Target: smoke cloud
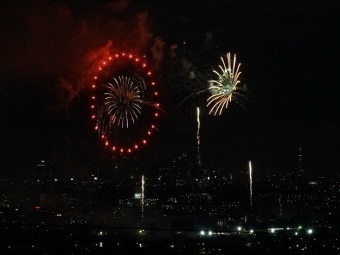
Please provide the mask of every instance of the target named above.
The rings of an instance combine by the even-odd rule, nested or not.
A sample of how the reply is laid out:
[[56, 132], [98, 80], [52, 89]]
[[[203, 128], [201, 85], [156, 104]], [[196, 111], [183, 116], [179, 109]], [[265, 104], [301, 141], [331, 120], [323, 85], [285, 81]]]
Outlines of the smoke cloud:
[[[33, 85], [40, 86], [44, 90], [56, 91], [53, 105], [59, 108], [67, 108], [86, 86], [90, 72], [97, 62], [112, 52], [124, 50], [143, 55], [148, 53], [153, 58], [151, 62], [158, 67], [163, 57], [162, 48], [164, 44], [159, 36], [152, 35], [148, 17], [149, 13], [145, 10], [141, 10], [131, 4], [126, 0], [118, 0], [101, 4], [84, 1], [84, 7], [71, 1], [58, 2], [52, 1], [31, 1], [23, 2], [9, 1], [4, 3], [0, 11], [0, 34], [2, 39], [0, 43], [0, 89], [5, 86], [7, 81], [19, 77], [28, 81]], [[37, 81], [47, 81], [51, 82], [39, 82], [33, 84]]]

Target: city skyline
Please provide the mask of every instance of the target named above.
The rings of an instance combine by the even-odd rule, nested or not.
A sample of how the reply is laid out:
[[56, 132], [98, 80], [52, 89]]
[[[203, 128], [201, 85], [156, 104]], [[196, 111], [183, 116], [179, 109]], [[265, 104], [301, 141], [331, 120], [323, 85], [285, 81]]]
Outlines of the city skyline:
[[[151, 59], [161, 93], [161, 105], [165, 107], [157, 131], [147, 146], [132, 156], [145, 164], [170, 161], [183, 153], [197, 153], [197, 132], [196, 109], [200, 106], [200, 151], [202, 165], [215, 165], [233, 169], [246, 169], [250, 160], [255, 171], [285, 172], [299, 169], [299, 147], [303, 148], [303, 168], [312, 173], [339, 174], [339, 164], [337, 158], [340, 143], [339, 134], [339, 111], [337, 106], [339, 89], [336, 78], [339, 37], [335, 28], [337, 16], [334, 0], [324, 2], [316, 0], [311, 2], [261, 3], [242, 1], [238, 3], [231, 1], [198, 1], [195, 5], [179, 1], [160, 4], [143, 1], [84, 1], [81, 5], [73, 2], [35, 1], [24, 4], [14, 1], [6, 1], [2, 4], [0, 30], [3, 39], [0, 43], [0, 113], [2, 117], [0, 128], [0, 137], [2, 156], [0, 167], [2, 172], [23, 173], [26, 166], [51, 155], [57, 155], [65, 160], [85, 162], [106, 160], [108, 153], [98, 140], [89, 116], [89, 84], [84, 82], [88, 65], [103, 51], [135, 51]], [[221, 116], [210, 116], [205, 108], [207, 95], [196, 96], [180, 105], [178, 94], [184, 95], [192, 84], [186, 83], [188, 70], [198, 75], [212, 74], [212, 70], [218, 66], [221, 56], [228, 52], [236, 53], [241, 64], [241, 85], [247, 87], [247, 98], [239, 105], [232, 101]]]
[[[338, 237], [340, 176], [332, 177], [304, 175], [296, 171], [284, 174], [269, 173], [255, 178], [253, 183], [246, 172], [236, 172], [232, 175], [223, 169], [213, 169], [213, 175], [201, 178], [186, 175], [187, 160], [166, 166], [159, 166], [152, 176], [126, 173], [123, 177], [106, 168], [98, 172], [94, 171], [82, 176], [75, 176], [72, 172], [64, 173], [64, 177], [56, 177], [53, 164], [46, 161], [38, 162], [36, 168], [40, 169], [36, 175], [22, 179], [16, 178], [0, 177], [1, 190], [0, 199], [0, 207], [2, 235], [0, 250], [6, 254], [15, 253], [19, 250], [27, 254], [60, 252], [86, 250], [87, 253], [104, 254], [118, 250], [125, 251], [134, 250], [136, 254], [153, 254], [155, 249], [164, 252], [171, 250], [176, 254], [186, 251], [202, 251], [214, 254], [249, 254], [249, 250], [256, 254], [271, 254], [275, 252], [301, 254], [310, 249], [317, 254], [326, 252], [332, 254], [340, 249]], [[77, 170], [81, 166], [72, 166]]]

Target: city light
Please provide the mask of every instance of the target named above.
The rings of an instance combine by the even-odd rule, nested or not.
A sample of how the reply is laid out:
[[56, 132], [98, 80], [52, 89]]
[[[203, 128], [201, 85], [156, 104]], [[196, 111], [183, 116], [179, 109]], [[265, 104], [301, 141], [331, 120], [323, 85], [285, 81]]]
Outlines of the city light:
[[313, 233], [313, 229], [308, 229], [307, 232], [307, 234], [312, 234]]

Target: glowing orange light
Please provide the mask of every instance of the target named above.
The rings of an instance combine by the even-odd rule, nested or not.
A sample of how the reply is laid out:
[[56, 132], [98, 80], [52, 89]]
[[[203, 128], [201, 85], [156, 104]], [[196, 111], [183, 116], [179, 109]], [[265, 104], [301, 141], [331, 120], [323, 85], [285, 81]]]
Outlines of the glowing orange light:
[[131, 151], [131, 149], [128, 149], [129, 154]]
[[135, 61], [138, 62], [139, 62], [139, 58], [136, 58]]
[[142, 67], [146, 67], [146, 65], [147, 64], [143, 63]]
[[143, 143], [144, 144], [148, 143], [147, 142], [144, 138]]
[[109, 144], [107, 140], [105, 143], [105, 146], [108, 146]]
[[161, 105], [158, 103], [156, 103], [156, 106], [159, 107]]
[[93, 83], [92, 88], [96, 88], [96, 85], [94, 84]]
[[154, 129], [156, 127], [153, 125], [151, 125], [151, 128]]
[[122, 56], [125, 56], [125, 53], [122, 53]]
[[121, 147], [120, 152], [123, 153], [124, 151], [123, 147], [122, 149]]
[[103, 68], [99, 67], [99, 70], [102, 71], [102, 69]]
[[106, 65], [106, 61], [103, 61], [103, 65]]
[[151, 132], [150, 131], [146, 132], [149, 134], [147, 135], [151, 135]]
[[158, 113], [153, 114], [156, 116], [154, 117], [158, 117], [159, 116]]
[[150, 84], [154, 86], [155, 84], [155, 82], [153, 82]]
[[158, 93], [159, 92], [154, 92], [154, 96], [155, 94], [157, 97]]
[[120, 56], [117, 54], [114, 56], [117, 58]]
[[92, 119], [96, 118], [95, 117], [95, 115], [92, 115]]
[[93, 105], [91, 105], [91, 109], [94, 109], [95, 106]]
[[95, 130], [98, 130], [98, 126], [95, 126]]
[[137, 149], [138, 147], [137, 143], [135, 146], [134, 144], [134, 148]]
[[130, 53], [129, 58], [132, 58], [132, 55]]
[[95, 96], [92, 96], [93, 101], [95, 98]]
[[112, 57], [110, 55], [108, 59], [111, 60], [112, 60]]
[[101, 137], [103, 140], [105, 136], [103, 135], [101, 135]]
[[148, 75], [150, 76], [151, 74], [150, 70], [147, 74]]
[[115, 151], [116, 149], [115, 145], [114, 147], [113, 145], [112, 150]]
[[94, 76], [94, 80], [97, 80], [99, 78], [96, 76]]

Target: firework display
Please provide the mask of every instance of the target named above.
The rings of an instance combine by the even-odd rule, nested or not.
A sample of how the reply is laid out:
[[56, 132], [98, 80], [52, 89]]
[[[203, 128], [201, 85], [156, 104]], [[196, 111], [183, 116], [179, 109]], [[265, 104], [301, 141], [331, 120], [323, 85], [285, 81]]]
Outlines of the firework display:
[[236, 54], [232, 58], [230, 53], [226, 54], [227, 60], [227, 66], [223, 57], [221, 57], [222, 65], [219, 65], [219, 71], [213, 69], [213, 73], [217, 74], [217, 80], [209, 80], [209, 89], [212, 95], [207, 99], [207, 107], [210, 107], [209, 114], [217, 115], [221, 115], [224, 109], [228, 108], [228, 104], [231, 100], [234, 93], [237, 88], [237, 86], [240, 82], [239, 77], [241, 73], [239, 70], [241, 64], [236, 64]]
[[157, 120], [159, 116], [160, 105], [158, 101], [158, 92], [156, 89], [156, 83], [152, 78], [152, 73], [144, 59], [132, 54], [120, 53], [111, 55], [97, 67], [97, 71], [93, 78], [91, 86], [93, 92], [91, 96], [91, 117], [95, 123], [95, 129], [99, 134], [103, 144], [112, 151], [120, 154], [127, 153], [131, 153], [147, 143], [150, 136], [154, 133], [157, 128]]

